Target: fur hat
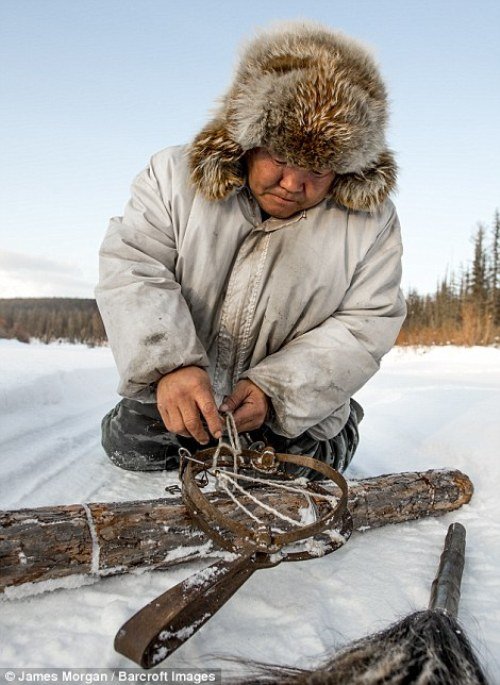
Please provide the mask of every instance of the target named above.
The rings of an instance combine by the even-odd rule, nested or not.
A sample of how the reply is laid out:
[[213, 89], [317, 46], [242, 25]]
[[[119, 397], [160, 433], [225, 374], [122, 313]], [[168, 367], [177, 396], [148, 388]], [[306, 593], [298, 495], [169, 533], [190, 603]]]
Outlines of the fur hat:
[[386, 90], [374, 61], [367, 49], [353, 39], [315, 24], [294, 22], [262, 33], [250, 43], [244, 52], [231, 87], [221, 100], [221, 105], [213, 118], [196, 137], [188, 151], [193, 183], [205, 197], [212, 200], [224, 199], [246, 182], [245, 152], [256, 147], [265, 147], [294, 166], [315, 169], [329, 168], [336, 174], [330, 193], [333, 200], [346, 207], [356, 210], [371, 210], [384, 201], [395, 185], [397, 169], [392, 152], [386, 147], [385, 130], [388, 115]]

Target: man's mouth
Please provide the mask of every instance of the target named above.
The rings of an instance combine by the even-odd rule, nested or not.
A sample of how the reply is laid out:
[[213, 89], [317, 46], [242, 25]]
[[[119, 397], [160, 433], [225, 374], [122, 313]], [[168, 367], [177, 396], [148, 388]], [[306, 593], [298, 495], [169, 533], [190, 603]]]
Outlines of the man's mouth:
[[294, 199], [283, 197], [282, 196], [275, 193], [270, 193], [271, 196], [283, 202], [283, 203], [292, 204], [297, 204], [298, 200], [294, 198]]

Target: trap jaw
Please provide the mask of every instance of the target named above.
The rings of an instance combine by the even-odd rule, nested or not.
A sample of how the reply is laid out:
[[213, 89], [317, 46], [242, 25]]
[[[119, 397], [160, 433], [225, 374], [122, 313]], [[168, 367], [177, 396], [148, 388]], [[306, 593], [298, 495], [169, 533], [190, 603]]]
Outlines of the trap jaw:
[[[151, 668], [165, 659], [206, 623], [256, 570], [275, 566], [281, 562], [309, 559], [333, 552], [346, 542], [352, 531], [352, 521], [347, 508], [347, 483], [339, 473], [324, 463], [309, 457], [276, 453], [268, 448], [261, 452], [237, 449], [229, 445], [220, 445], [214, 449], [203, 450], [193, 457], [185, 455], [181, 464], [182, 496], [189, 513], [201, 529], [220, 547], [232, 553], [175, 586], [152, 601], [124, 624], [115, 637], [115, 649], [144, 668]], [[316, 521], [306, 524], [281, 514], [258, 499], [257, 503], [272, 519], [261, 522], [244, 504], [234, 518], [222, 512], [202, 491], [208, 481], [208, 474], [227, 481], [237, 491], [242, 489], [237, 480], [259, 486], [261, 492], [264, 485], [276, 488], [282, 500], [283, 489], [306, 498], [307, 504], [314, 504]], [[318, 471], [325, 479], [333, 481], [340, 493], [338, 498], [316, 483], [287, 476], [283, 469], [287, 464], [302, 466]], [[223, 488], [236, 508], [240, 505], [226, 482]], [[242, 511], [251, 523], [242, 521]], [[305, 547], [298, 547], [301, 541], [305, 542]], [[278, 514], [273, 526], [272, 517]], [[243, 498], [248, 495], [243, 488]], [[248, 496], [254, 498], [249, 489]]]
[[[286, 548], [301, 541], [320, 536], [324, 554], [333, 552], [349, 538], [352, 531], [352, 522], [347, 508], [348, 496], [347, 483], [341, 474], [326, 464], [308, 456], [277, 453], [271, 448], [265, 448], [262, 452], [242, 449], [236, 455], [231, 448], [223, 446], [199, 451], [194, 458], [185, 457], [181, 465], [182, 497], [188, 511], [197, 524], [217, 545], [232, 552], [240, 552], [250, 546], [265, 554], [283, 553], [287, 561], [298, 561], [320, 556], [317, 547], [313, 552], [306, 549], [292, 551]], [[226, 480], [225, 493], [255, 522], [256, 517], [237, 501], [230, 489], [232, 485], [245, 495], [239, 483], [258, 486], [268, 485], [283, 494], [290, 493], [306, 498], [307, 503], [314, 506], [316, 521], [306, 524], [300, 523], [280, 514], [277, 509], [250, 495], [251, 499], [258, 505], [268, 510], [280, 524], [278, 533], [271, 525], [261, 521], [249, 525], [238, 518], [226, 515], [221, 507], [216, 505], [202, 493], [207, 481], [207, 474]], [[323, 478], [337, 486], [338, 496], [331, 493], [315, 481], [296, 479], [285, 473], [286, 464], [307, 468], [319, 472]], [[285, 482], [276, 480], [280, 475]]]

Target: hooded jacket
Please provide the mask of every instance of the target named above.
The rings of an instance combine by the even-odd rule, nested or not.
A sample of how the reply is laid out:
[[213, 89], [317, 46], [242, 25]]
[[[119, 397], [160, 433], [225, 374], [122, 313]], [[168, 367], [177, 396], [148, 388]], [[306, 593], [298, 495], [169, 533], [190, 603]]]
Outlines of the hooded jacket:
[[121, 378], [119, 394], [146, 402], [155, 402], [155, 383], [165, 374], [181, 366], [198, 365], [209, 371], [217, 402], [231, 392], [237, 380], [248, 377], [270, 397], [275, 414], [269, 425], [276, 432], [291, 438], [307, 430], [321, 440], [338, 434], [348, 417], [349, 399], [378, 370], [381, 357], [392, 347], [404, 319], [405, 303], [399, 288], [401, 272], [401, 244], [399, 224], [394, 206], [389, 199], [373, 212], [349, 211], [329, 199], [288, 219], [261, 219], [259, 208], [245, 187], [221, 201], [208, 200], [191, 184], [188, 149], [178, 146], [158, 153], [135, 181], [124, 216], [113, 218], [100, 251], [100, 283], [95, 293]]
[[[346, 37], [309, 24], [300, 24], [262, 34], [245, 51], [232, 85], [215, 116], [188, 147], [169, 148], [153, 156], [148, 167], [136, 178], [124, 216], [112, 219], [100, 253], [100, 280], [96, 296], [120, 375], [120, 395], [154, 403], [156, 382], [165, 374], [181, 366], [197, 365], [209, 371], [217, 403], [230, 394], [239, 378], [249, 378], [270, 397], [274, 411], [268, 423], [275, 432], [292, 438], [308, 430], [317, 440], [335, 436], [348, 418], [350, 397], [378, 370], [382, 356], [392, 347], [405, 316], [405, 304], [400, 289], [402, 247], [398, 218], [388, 195], [395, 184], [396, 165], [385, 143], [386, 92], [372, 58], [363, 47]], [[246, 186], [245, 152], [260, 145], [269, 148], [292, 165], [308, 168], [331, 168], [336, 174], [329, 196], [319, 204], [288, 219], [261, 218], [260, 209]]]

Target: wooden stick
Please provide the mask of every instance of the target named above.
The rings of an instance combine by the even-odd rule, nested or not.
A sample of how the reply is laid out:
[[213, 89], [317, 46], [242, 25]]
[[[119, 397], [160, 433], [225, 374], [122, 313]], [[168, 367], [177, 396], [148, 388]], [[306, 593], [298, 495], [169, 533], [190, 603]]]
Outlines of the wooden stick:
[[[152, 500], [127, 502], [79, 504], [0, 512], [0, 590], [8, 597], [75, 585], [80, 581], [75, 575], [83, 576], [80, 580], [124, 573], [140, 569], [161, 569], [193, 559], [223, 555], [206, 536], [193, 525], [179, 496]], [[353, 516], [354, 530], [361, 531], [393, 523], [440, 515], [459, 508], [470, 501], [473, 491], [471, 480], [459, 470], [441, 470], [388, 474], [349, 483], [349, 507]], [[280, 495], [280, 505], [285, 501], [293, 512], [298, 508], [294, 494]], [[223, 509], [228, 504], [221, 496], [213, 494]], [[28, 583], [35, 584], [21, 588], [14, 588]]]
[[449, 526], [436, 577], [433, 581], [429, 606], [429, 610], [441, 611], [455, 619], [458, 615], [463, 571], [465, 563], [466, 531], [463, 525], [457, 522]]

